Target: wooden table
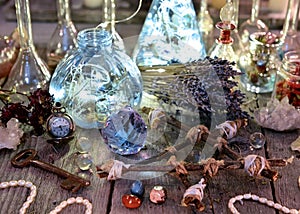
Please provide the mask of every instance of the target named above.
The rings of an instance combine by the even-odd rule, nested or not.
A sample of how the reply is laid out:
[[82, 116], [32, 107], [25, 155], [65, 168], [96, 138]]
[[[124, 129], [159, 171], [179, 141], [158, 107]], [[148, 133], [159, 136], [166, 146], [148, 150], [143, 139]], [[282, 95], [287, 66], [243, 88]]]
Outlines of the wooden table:
[[[98, 214], [107, 213], [177, 213], [199, 213], [190, 207], [182, 207], [180, 203], [186, 188], [180, 180], [173, 174], [168, 173], [156, 178], [144, 180], [145, 192], [141, 207], [134, 210], [129, 210], [122, 205], [121, 196], [128, 193], [133, 180], [123, 179], [108, 182], [105, 178], [100, 178], [88, 172], [79, 172], [76, 162], [77, 149], [74, 141], [60, 148], [55, 148], [46, 142], [44, 137], [34, 137], [27, 134], [24, 141], [15, 151], [4, 149], [0, 150], [0, 181], [6, 181], [24, 179], [33, 182], [37, 187], [38, 193], [35, 200], [29, 208], [27, 213], [36, 213], [41, 214], [48, 213], [62, 201], [70, 197], [81, 196], [90, 200], [93, 205], [93, 212]], [[300, 154], [291, 151], [290, 145], [299, 135], [299, 130], [281, 133], [259, 127], [251, 120], [249, 125], [246, 129], [242, 129], [239, 134], [247, 138], [253, 131], [259, 131], [265, 134], [267, 141], [264, 149], [251, 151], [250, 149], [242, 148], [243, 155], [252, 154], [258, 154], [268, 158], [290, 158], [292, 155], [296, 157], [292, 163], [282, 168], [276, 168], [281, 176], [275, 183], [265, 179], [260, 180], [254, 179], [248, 176], [243, 169], [235, 170], [220, 170], [217, 175], [208, 181], [203, 202], [205, 206], [203, 213], [229, 213], [227, 205], [230, 198], [240, 194], [251, 193], [273, 200], [289, 208], [300, 209], [300, 189], [296, 181], [300, 175]], [[21, 168], [13, 168], [9, 160], [18, 152], [26, 148], [35, 148], [42, 160], [47, 161], [71, 172], [83, 175], [91, 180], [91, 186], [84, 188], [77, 193], [73, 193], [63, 189], [59, 186], [62, 179], [53, 174], [33, 167]], [[28, 189], [19, 187], [0, 190], [0, 213], [17, 213], [28, 194]], [[272, 208], [250, 201], [244, 201], [244, 205], [235, 204], [240, 213], [278, 213]], [[149, 192], [154, 185], [162, 185], [167, 189], [168, 195], [167, 201], [161, 205], [155, 205], [149, 201]], [[36, 39], [45, 46], [55, 25], [49, 25], [34, 23], [34, 34]], [[106, 150], [102, 150], [105, 146], [100, 141], [97, 145], [98, 133], [97, 131], [90, 134], [97, 135], [92, 139], [96, 140], [92, 155], [97, 163], [111, 155]], [[84, 206], [73, 205], [66, 208], [62, 213], [84, 213]], [[191, 172], [188, 178], [191, 184], [197, 183], [202, 177], [201, 172]], [[265, 103], [265, 98], [270, 95], [259, 96], [259, 102], [251, 104], [251, 109], [257, 108]], [[121, 32], [127, 32], [129, 36], [138, 34], [140, 26], [130, 31], [126, 26]], [[10, 25], [9, 30], [15, 27]], [[249, 97], [255, 95], [248, 93]], [[2, 31], [9, 29], [4, 27]], [[35, 28], [38, 24], [39, 30]], [[44, 51], [39, 51], [43, 55]]]
[[[37, 187], [38, 193], [34, 202], [29, 208], [27, 213], [48, 213], [58, 205], [61, 201], [73, 196], [81, 196], [88, 199], [93, 203], [93, 213], [199, 213], [194, 208], [181, 206], [180, 202], [186, 188], [178, 177], [169, 173], [155, 178], [144, 180], [145, 192], [141, 207], [134, 210], [129, 210], [122, 205], [121, 196], [130, 192], [130, 186], [134, 180], [126, 179], [121, 179], [114, 181], [108, 181], [104, 178], [100, 179], [99, 177], [88, 172], [80, 171], [77, 166], [76, 159], [78, 151], [75, 140], [62, 147], [54, 147], [45, 141], [47, 136], [34, 137], [26, 134], [25, 140], [15, 151], [4, 149], [0, 150], [0, 181], [6, 181], [23, 179], [33, 182]], [[203, 202], [205, 206], [203, 213], [229, 213], [227, 205], [230, 198], [240, 194], [251, 193], [277, 202], [289, 208], [300, 209], [300, 189], [297, 183], [300, 172], [300, 154], [290, 150], [290, 143], [299, 136], [299, 131], [279, 132], [261, 128], [252, 120], [246, 129], [240, 130], [239, 135], [246, 138], [255, 131], [260, 131], [266, 135], [266, 145], [264, 149], [251, 151], [247, 146], [241, 149], [242, 155], [257, 154], [267, 158], [278, 158], [289, 159], [292, 155], [295, 157], [293, 162], [282, 168], [276, 168], [281, 177], [274, 183], [266, 179], [253, 179], [243, 169], [233, 170], [219, 170], [218, 175], [207, 181]], [[53, 174], [34, 167], [14, 168], [9, 161], [18, 152], [26, 148], [33, 148], [37, 150], [39, 158], [74, 173], [83, 175], [91, 180], [91, 186], [82, 189], [76, 193], [65, 190], [59, 186], [62, 179]], [[18, 187], [1, 190], [0, 196], [1, 213], [18, 213], [18, 210], [22, 205], [28, 192], [25, 188]], [[95, 163], [99, 163], [112, 155], [101, 141], [98, 130], [91, 130], [87, 132], [78, 131], [79, 135], [85, 134], [94, 140], [92, 154]], [[242, 213], [277, 213], [274, 209], [268, 207], [252, 201], [244, 201], [244, 206], [236, 202], [237, 209]], [[161, 185], [165, 187], [168, 193], [167, 201], [161, 205], [155, 205], [149, 201], [149, 192], [154, 185]], [[73, 205], [66, 208], [62, 213], [83, 213], [85, 207], [78, 205]], [[191, 184], [197, 183], [202, 176], [200, 171], [192, 171], [188, 178]], [[262, 95], [260, 100], [269, 95]]]

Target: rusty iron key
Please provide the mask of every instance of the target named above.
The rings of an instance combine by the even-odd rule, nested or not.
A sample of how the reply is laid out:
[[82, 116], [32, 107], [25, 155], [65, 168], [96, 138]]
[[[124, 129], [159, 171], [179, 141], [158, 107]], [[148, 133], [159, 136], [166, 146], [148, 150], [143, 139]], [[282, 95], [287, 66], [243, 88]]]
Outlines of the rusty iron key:
[[66, 179], [61, 183], [61, 187], [68, 190], [72, 190], [72, 192], [76, 192], [82, 187], [88, 186], [90, 185], [90, 181], [82, 178], [67, 171], [55, 166], [45, 162], [38, 160], [37, 151], [33, 149], [27, 149], [20, 152], [11, 160], [11, 164], [15, 167], [17, 167], [21, 168], [27, 166], [32, 165], [56, 174]]

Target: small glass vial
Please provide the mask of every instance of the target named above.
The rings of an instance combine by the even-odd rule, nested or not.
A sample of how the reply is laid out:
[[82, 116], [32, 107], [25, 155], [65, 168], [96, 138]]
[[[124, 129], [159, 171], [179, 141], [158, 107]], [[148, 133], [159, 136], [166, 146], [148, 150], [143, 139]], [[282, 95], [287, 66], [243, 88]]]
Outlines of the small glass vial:
[[279, 100], [281, 100], [286, 97], [288, 98], [290, 104], [294, 106], [298, 109], [300, 109], [300, 51], [290, 51], [285, 54], [283, 58], [282, 64], [280, 69], [277, 73], [277, 75], [275, 87], [273, 93], [273, 97], [275, 97]]

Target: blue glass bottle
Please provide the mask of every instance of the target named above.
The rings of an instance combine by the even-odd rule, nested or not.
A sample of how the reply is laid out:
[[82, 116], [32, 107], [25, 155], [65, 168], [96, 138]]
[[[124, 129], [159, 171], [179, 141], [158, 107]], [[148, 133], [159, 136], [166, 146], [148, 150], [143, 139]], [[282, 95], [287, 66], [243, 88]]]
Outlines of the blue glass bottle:
[[124, 52], [112, 47], [112, 36], [108, 31], [98, 28], [93, 28], [84, 30], [79, 32], [77, 37], [78, 43], [78, 47], [69, 52], [58, 65], [52, 77], [49, 88], [50, 93], [54, 95], [55, 101], [61, 102], [72, 117], [77, 126], [84, 128], [102, 128], [108, 116], [113, 112], [127, 105], [134, 107], [138, 106], [141, 100], [142, 90], [142, 81], [140, 72], [134, 62]]
[[204, 58], [206, 54], [204, 43], [200, 32], [198, 26], [196, 14], [191, 0], [154, 0], [151, 5], [150, 9], [145, 21], [139, 37], [138, 42], [133, 53], [133, 58], [137, 65], [142, 66], [169, 65], [175, 63], [184, 63]]

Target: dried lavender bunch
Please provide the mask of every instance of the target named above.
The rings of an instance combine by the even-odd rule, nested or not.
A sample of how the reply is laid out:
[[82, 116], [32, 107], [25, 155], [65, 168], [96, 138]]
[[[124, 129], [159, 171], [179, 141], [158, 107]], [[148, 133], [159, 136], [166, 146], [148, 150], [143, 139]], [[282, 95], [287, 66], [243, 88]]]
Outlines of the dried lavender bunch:
[[203, 114], [210, 117], [213, 113], [217, 116], [225, 113], [228, 120], [233, 120], [238, 119], [249, 118], [249, 114], [241, 109], [241, 105], [245, 97], [245, 95], [239, 90], [237, 88], [238, 83], [234, 79], [236, 76], [241, 74], [233, 68], [234, 63], [216, 58], [213, 59], [208, 57], [203, 60], [196, 61], [185, 65], [185, 68], [181, 71], [174, 74], [166, 75], [167, 76], [152, 77], [151, 82], [150, 83], [146, 76], [146, 82], [144, 82], [145, 88], [147, 92], [155, 96], [160, 100], [165, 103], [191, 109], [197, 109]]

